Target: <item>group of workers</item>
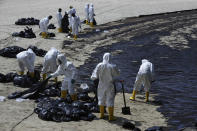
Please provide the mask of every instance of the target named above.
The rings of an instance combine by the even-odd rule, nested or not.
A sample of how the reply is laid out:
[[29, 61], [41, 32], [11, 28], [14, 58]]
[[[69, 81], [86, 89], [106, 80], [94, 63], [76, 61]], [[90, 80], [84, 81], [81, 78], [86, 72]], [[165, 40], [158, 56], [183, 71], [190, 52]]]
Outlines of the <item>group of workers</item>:
[[[76, 13], [76, 9], [71, 6], [70, 5], [70, 10], [67, 12], [65, 12], [65, 16], [68, 16], [68, 25], [70, 32], [73, 36], [74, 40], [78, 39], [77, 38], [78, 32], [79, 32], [79, 28], [81, 28], [81, 23], [80, 18]], [[86, 4], [85, 7], [85, 22], [88, 26], [89, 23], [92, 28], [94, 26], [93, 22], [95, 14], [94, 13], [94, 8], [93, 4]], [[48, 28], [47, 27], [50, 19], [52, 19], [52, 17], [51, 15], [47, 17], [40, 20], [39, 25], [41, 32], [42, 39], [43, 38], [48, 38], [47, 32]], [[64, 22], [66, 21], [61, 19], [63, 19], [62, 14], [61, 15], [62, 10], [63, 9], [59, 8], [56, 17], [57, 17], [58, 31], [58, 32], [62, 32], [63, 31], [62, 22]]]
[[[113, 82], [119, 76], [120, 72], [120, 71], [116, 65], [111, 63], [110, 60], [111, 54], [109, 53], [105, 53], [103, 57], [103, 61], [97, 65], [92, 74], [91, 77], [92, 80], [99, 80], [97, 91], [98, 103], [100, 110], [100, 119], [104, 118], [104, 108], [106, 107], [108, 108], [109, 116], [109, 121], [115, 120], [114, 115], [114, 108], [115, 90]], [[77, 77], [77, 71], [76, 67], [72, 64], [72, 62], [67, 61], [66, 57], [65, 55], [60, 53], [56, 48], [52, 47], [47, 53], [44, 57], [43, 68], [42, 67], [43, 80], [53, 78], [55, 79], [55, 82], [57, 82], [57, 77], [60, 75], [64, 75], [64, 79], [62, 83], [61, 90], [61, 98], [65, 99], [68, 93], [69, 94], [70, 94], [72, 101], [77, 100], [77, 96], [75, 92], [74, 85], [75, 82]], [[134, 86], [132, 95], [129, 100], [135, 100], [136, 91], [138, 91], [143, 84], [144, 87], [146, 96], [145, 101], [148, 102], [150, 87], [151, 89], [151, 85], [154, 80], [154, 67], [152, 63], [145, 59], [143, 59], [136, 78]], [[27, 68], [30, 73], [30, 77], [34, 78], [34, 70], [35, 54], [30, 48], [26, 51], [20, 52], [17, 56], [18, 63], [20, 69], [19, 74], [23, 75], [25, 67]], [[48, 77], [47, 75], [48, 72]]]

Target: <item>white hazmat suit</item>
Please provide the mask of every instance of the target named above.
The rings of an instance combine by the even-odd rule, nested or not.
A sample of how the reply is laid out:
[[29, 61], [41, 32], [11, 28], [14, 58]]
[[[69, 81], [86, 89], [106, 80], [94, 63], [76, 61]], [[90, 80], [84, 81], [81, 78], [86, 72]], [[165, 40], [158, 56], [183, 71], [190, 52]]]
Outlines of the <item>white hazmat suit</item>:
[[[56, 77], [60, 75], [64, 75], [65, 77], [64, 76], [64, 81], [62, 83], [61, 91], [61, 95], [64, 99], [66, 96], [65, 91], [67, 91], [68, 89], [69, 94], [74, 97], [75, 93], [72, 81], [76, 79], [77, 71], [75, 67], [72, 63], [67, 61], [65, 56], [63, 54], [59, 54], [57, 57], [57, 62], [58, 60], [59, 65], [56, 71], [54, 72], [56, 73], [51, 74], [52, 77]], [[63, 97], [62, 95], [63, 93]], [[72, 99], [74, 99], [73, 97]]]
[[146, 101], [145, 99], [146, 103], [148, 101], [149, 93], [151, 86], [152, 81], [154, 81], [154, 65], [152, 63], [145, 59], [143, 59], [136, 78], [134, 86], [133, 93], [132, 97], [130, 97], [131, 100], [135, 100], [135, 95], [137, 90], [138, 91], [141, 87], [143, 84], [144, 88], [144, 89], [146, 93]]
[[41, 32], [46, 32], [47, 34], [48, 26], [47, 28], [49, 21], [48, 17], [41, 19], [39, 23], [40, 28]]
[[57, 17], [58, 27], [58, 31], [61, 32], [61, 28], [63, 28], [61, 26], [62, 16], [61, 12], [58, 11], [56, 17]]
[[26, 66], [26, 68], [27, 68], [31, 75], [31, 73], [34, 73], [34, 63], [36, 55], [35, 54], [32, 50], [33, 49], [28, 49], [27, 51], [23, 51], [17, 54], [17, 57], [16, 55], [18, 62], [21, 74], [23, 74]]
[[86, 24], [88, 24], [89, 20], [89, 4], [86, 4], [85, 7], [85, 14]]
[[151, 87], [151, 82], [154, 81], [154, 67], [152, 63], [145, 59], [144, 60], [143, 58], [142, 63], [138, 72], [135, 83], [134, 87], [134, 91], [135, 90], [141, 89], [140, 88], [142, 84], [144, 86], [144, 90], [147, 92], [149, 92], [149, 91]]
[[100, 118], [103, 118], [104, 116], [104, 106], [107, 106], [109, 110], [109, 120], [113, 120], [114, 101], [115, 97], [115, 91], [113, 83], [114, 78], [118, 76], [119, 75], [119, 71], [115, 65], [109, 63], [110, 57], [110, 53], [105, 53], [103, 57], [103, 62], [99, 63], [94, 70], [91, 77], [92, 80], [99, 79], [98, 89], [97, 90], [98, 100], [98, 104], [100, 107], [100, 111], [101, 115]]
[[80, 17], [75, 15], [74, 18], [72, 15], [71, 21], [72, 33], [74, 36], [75, 41], [77, 39], [78, 31], [79, 33], [79, 28], [81, 28], [81, 26]]
[[76, 14], [76, 12], [75, 8], [71, 8], [67, 13], [69, 18], [69, 27], [71, 28], [72, 23], [71, 18], [72, 20], [72, 14]]
[[59, 53], [59, 52], [56, 48], [52, 47], [51, 48], [46, 54], [44, 57], [43, 68], [42, 69], [43, 75], [43, 79], [46, 79], [46, 74], [47, 72], [51, 72], [54, 73], [57, 69], [58, 65], [57, 64], [56, 59]]
[[93, 4], [90, 4], [89, 11], [89, 16], [90, 26], [93, 26], [94, 13], [94, 9]]

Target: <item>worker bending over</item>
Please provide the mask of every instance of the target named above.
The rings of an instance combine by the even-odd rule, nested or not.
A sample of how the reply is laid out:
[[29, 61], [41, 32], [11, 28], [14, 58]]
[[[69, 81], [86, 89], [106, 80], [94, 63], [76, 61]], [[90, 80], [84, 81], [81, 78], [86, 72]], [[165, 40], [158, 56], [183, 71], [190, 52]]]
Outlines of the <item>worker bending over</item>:
[[42, 39], [43, 38], [48, 38], [48, 37], [47, 33], [48, 29], [49, 20], [53, 18], [52, 17], [51, 15], [47, 17], [40, 20], [39, 25], [41, 32]]
[[36, 55], [35, 54], [32, 50], [32, 49], [29, 48], [27, 51], [23, 51], [17, 54], [17, 57], [16, 55], [18, 62], [20, 70], [19, 73], [21, 75], [25, 74], [24, 73], [25, 67], [27, 68], [31, 77], [34, 78], [34, 64]]
[[72, 101], [77, 100], [77, 96], [74, 89], [74, 85], [77, 74], [77, 71], [75, 67], [71, 62], [67, 61], [65, 56], [63, 54], [59, 54], [57, 57], [58, 67], [56, 71], [49, 76], [50, 78], [52, 77], [54, 78], [58, 76], [59, 75], [64, 75], [64, 81], [62, 82], [61, 93], [61, 98], [66, 98], [68, 92], [70, 94]]
[[[58, 66], [56, 60], [59, 53], [60, 53], [56, 48], [52, 47], [51, 48], [46, 54], [44, 57], [43, 68], [42, 67], [43, 76], [43, 80], [45, 80], [47, 75], [47, 72], [54, 73], [57, 69]], [[55, 77], [55, 82], [57, 82], [57, 77]]]
[[145, 92], [146, 97], [145, 98], [145, 102], [148, 102], [149, 98], [149, 93], [151, 86], [151, 84], [154, 80], [154, 67], [152, 63], [145, 59], [143, 59], [135, 81], [134, 87], [132, 95], [132, 97], [130, 97], [130, 100], [135, 100], [136, 91], [139, 90], [142, 85], [144, 86], [144, 89], [146, 93]]

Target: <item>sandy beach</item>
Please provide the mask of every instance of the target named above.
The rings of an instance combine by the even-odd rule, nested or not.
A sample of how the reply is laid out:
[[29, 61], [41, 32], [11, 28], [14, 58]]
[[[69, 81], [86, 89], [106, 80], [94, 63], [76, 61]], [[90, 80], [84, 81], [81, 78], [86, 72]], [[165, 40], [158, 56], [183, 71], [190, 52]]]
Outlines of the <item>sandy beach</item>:
[[[16, 45], [21, 47], [26, 48], [30, 45], [34, 45], [42, 49], [48, 50], [52, 47], [58, 48], [61, 52], [66, 54], [68, 60], [72, 61], [76, 67], [84, 64], [86, 60], [90, 57], [97, 47], [107, 46], [121, 41], [128, 40], [133, 37], [128, 33], [128, 26], [121, 26], [121, 18], [123, 22], [138, 22], [138, 19], [132, 19], [126, 20], [127, 17], [133, 17], [141, 15], [155, 14], [160, 13], [177, 11], [195, 9], [197, 4], [196, 0], [189, 0], [185, 3], [184, 0], [176, 0], [172, 1], [168, 0], [164, 2], [159, 2], [155, 0], [151, 0], [148, 2], [144, 0], [138, 1], [125, 0], [121, 2], [117, 0], [102, 0], [98, 1], [88, 0], [83, 1], [69, 0], [61, 0], [57, 1], [49, 0], [44, 0], [40, 1], [36, 0], [28, 0], [30, 1], [22, 0], [13, 1], [7, 0], [0, 0], [0, 49], [4, 48], [4, 47]], [[131, 109], [131, 115], [124, 115], [120, 112], [123, 105], [122, 93], [118, 93], [115, 100], [115, 115], [118, 121], [110, 122], [107, 121], [107, 117], [103, 120], [98, 119], [99, 113], [94, 113], [97, 117], [96, 119], [90, 122], [85, 121], [73, 122], [63, 122], [59, 123], [48, 121], [44, 121], [38, 118], [37, 114], [33, 113], [33, 110], [36, 105], [33, 101], [29, 100], [21, 102], [22, 103], [7, 99], [1, 103], [0, 110], [1, 117], [0, 122], [0, 131], [8, 131], [12, 130], [17, 131], [40, 131], [38, 130], [47, 131], [87, 131], [103, 130], [107, 131], [114, 130], [126, 130], [122, 128], [122, 122], [125, 120], [129, 121], [133, 123], [142, 130], [144, 130], [149, 127], [156, 126], [167, 126], [167, 119], [159, 112], [156, 110], [160, 107], [152, 103], [144, 103], [143, 99], [144, 95], [138, 93], [137, 100], [138, 101], [132, 102], [127, 99], [131, 96], [131, 93], [126, 93], [127, 104]], [[86, 25], [82, 25], [82, 29], [80, 33], [79, 38], [77, 41], [68, 38], [62, 33], [58, 33], [57, 30], [48, 30], [56, 34], [55, 39], [42, 39], [39, 35], [40, 32], [38, 26], [30, 26], [35, 33], [37, 38], [33, 39], [28, 39], [12, 37], [11, 34], [23, 30], [25, 26], [18, 26], [13, 23], [20, 18], [32, 17], [40, 19], [49, 15], [54, 16], [51, 22], [57, 26], [56, 17], [57, 8], [61, 8], [66, 12], [71, 4], [75, 8], [82, 21], [84, 18], [84, 9], [85, 3], [93, 3], [95, 6], [96, 19], [99, 25], [92, 29]], [[18, 72], [18, 64], [15, 58], [10, 58], [0, 57], [0, 73]], [[14, 87], [12, 83], [5, 83], [7, 84], [0, 83], [0, 96], [7, 96], [15, 91], [24, 90], [18, 87]], [[134, 27], [142, 30], [143, 25], [153, 24], [154, 20], [149, 22], [140, 24]], [[41, 65], [43, 61], [43, 57], [36, 57], [35, 65]], [[150, 101], [154, 101], [153, 97], [158, 95], [153, 93], [151, 95]], [[111, 52], [115, 55], [122, 52], [117, 50], [116, 52]], [[96, 29], [100, 29], [102, 32], [96, 32]], [[133, 29], [132, 25], [129, 25], [129, 29]], [[163, 38], [164, 41], [168, 44], [165, 38]], [[108, 33], [103, 31], [108, 29]], [[117, 24], [118, 28], [114, 28]], [[110, 25], [114, 27], [110, 29]], [[70, 41], [71, 45], [67, 45]], [[59, 77], [61, 81], [63, 77]]]

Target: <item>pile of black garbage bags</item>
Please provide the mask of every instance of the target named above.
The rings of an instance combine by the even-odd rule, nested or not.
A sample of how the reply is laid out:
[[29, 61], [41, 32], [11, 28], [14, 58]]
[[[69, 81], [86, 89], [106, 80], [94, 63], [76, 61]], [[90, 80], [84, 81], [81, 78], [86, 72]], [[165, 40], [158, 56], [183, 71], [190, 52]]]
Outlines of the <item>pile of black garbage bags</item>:
[[38, 117], [43, 120], [59, 122], [80, 121], [78, 120], [92, 121], [96, 116], [91, 112], [98, 112], [98, 107], [97, 103], [93, 102], [88, 102], [79, 100], [77, 101], [72, 101], [69, 95], [66, 99], [60, 99], [62, 98], [55, 99], [47, 97], [43, 98], [37, 100], [38, 103], [37, 106], [34, 110], [34, 112], [38, 114]]
[[88, 95], [89, 91], [87, 90], [82, 91], [79, 93], [77, 93], [77, 96], [78, 100], [73, 102], [69, 94], [66, 99], [59, 98], [61, 93], [61, 82], [55, 83], [50, 83], [47, 81], [40, 81], [40, 73], [37, 71], [35, 71], [35, 78], [31, 78], [28, 74], [27, 72], [27, 75], [18, 75], [15, 73], [10, 73], [6, 75], [2, 75], [0, 74], [0, 80], [4, 80], [7, 82], [13, 82], [15, 86], [23, 87], [28, 89], [19, 92], [15, 92], [9, 95], [8, 98], [9, 99], [23, 98], [24, 99], [32, 99], [36, 102], [38, 103], [36, 108], [34, 110], [35, 113], [37, 113], [39, 118], [43, 120], [59, 122], [77, 121], [82, 120], [88, 121], [92, 121], [96, 116], [91, 113], [95, 112], [99, 113], [99, 107], [95, 98]]
[[17, 46], [9, 46], [11, 47], [7, 47], [0, 50], [0, 56], [11, 58], [16, 58], [16, 55], [21, 52], [24, 51], [25, 51], [25, 49], [21, 47]]
[[36, 36], [32, 29], [33, 28], [29, 28], [27, 25], [26, 28], [23, 30], [25, 31], [15, 32], [11, 35], [14, 37], [30, 38], [36, 38]]
[[[23, 48], [18, 46], [10, 46], [5, 48], [4, 48], [0, 50], [0, 56], [11, 58], [16, 58], [16, 55], [21, 52], [27, 50]], [[26, 49], [31, 48], [37, 56], [44, 57], [46, 55], [47, 51], [42, 49], [40, 49], [35, 46], [30, 45], [30, 46]]]
[[30, 18], [23, 18], [19, 19], [14, 23], [17, 25], [39, 25], [39, 20], [32, 17]]
[[31, 48], [36, 55], [42, 57], [44, 57], [46, 55], [47, 51], [42, 49], [40, 49], [35, 46], [30, 45], [28, 48]]
[[48, 29], [56, 29], [55, 25], [53, 24], [49, 24], [48, 27]]

